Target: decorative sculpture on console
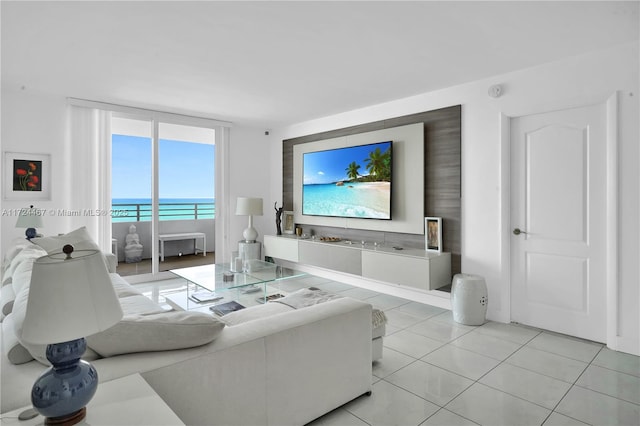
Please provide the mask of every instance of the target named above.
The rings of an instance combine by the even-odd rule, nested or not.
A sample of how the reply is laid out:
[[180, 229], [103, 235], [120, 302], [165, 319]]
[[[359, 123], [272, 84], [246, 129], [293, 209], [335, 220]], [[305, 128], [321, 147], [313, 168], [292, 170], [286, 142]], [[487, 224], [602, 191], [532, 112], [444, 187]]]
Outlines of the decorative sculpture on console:
[[282, 219], [283, 210], [283, 206], [278, 208], [277, 205], [277, 200], [274, 204], [274, 208], [276, 212], [276, 221], [277, 235], [282, 235], [281, 225]]
[[129, 227], [129, 232], [126, 236], [125, 241], [125, 263], [131, 263], [140, 262], [143, 249], [143, 245], [140, 243], [140, 239], [138, 234], [136, 232], [136, 228], [134, 224]]

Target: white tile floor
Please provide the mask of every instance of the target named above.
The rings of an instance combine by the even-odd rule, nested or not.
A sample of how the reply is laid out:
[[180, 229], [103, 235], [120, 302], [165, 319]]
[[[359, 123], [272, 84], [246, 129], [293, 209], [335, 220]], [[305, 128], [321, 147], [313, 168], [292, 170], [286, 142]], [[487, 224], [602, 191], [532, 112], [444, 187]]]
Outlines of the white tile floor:
[[640, 426], [640, 357], [612, 351], [599, 344], [528, 327], [490, 322], [478, 327], [466, 326], [454, 322], [451, 312], [443, 309], [317, 277], [310, 276], [281, 282], [279, 289], [286, 292], [309, 286], [314, 286], [366, 301], [385, 311], [388, 320], [383, 359], [372, 364], [373, 394], [359, 398], [314, 421], [310, 425], [401, 425], [405, 426], [448, 425], [606, 425]]

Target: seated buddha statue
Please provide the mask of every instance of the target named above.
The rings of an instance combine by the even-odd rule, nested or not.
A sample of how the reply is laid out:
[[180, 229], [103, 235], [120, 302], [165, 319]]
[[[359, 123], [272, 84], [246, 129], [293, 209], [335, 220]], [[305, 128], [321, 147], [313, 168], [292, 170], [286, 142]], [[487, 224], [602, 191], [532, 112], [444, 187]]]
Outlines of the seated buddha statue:
[[136, 232], [136, 227], [132, 224], [129, 228], [129, 232], [126, 236], [125, 241], [125, 245], [124, 249], [125, 253], [125, 263], [131, 263], [140, 262], [143, 249], [143, 246], [140, 242], [139, 236]]

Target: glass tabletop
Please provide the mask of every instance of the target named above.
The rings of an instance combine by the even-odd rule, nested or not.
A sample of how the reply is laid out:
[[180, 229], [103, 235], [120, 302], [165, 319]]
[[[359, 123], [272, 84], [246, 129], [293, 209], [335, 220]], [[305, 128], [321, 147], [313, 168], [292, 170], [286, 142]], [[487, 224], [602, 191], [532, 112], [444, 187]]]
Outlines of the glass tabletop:
[[305, 273], [289, 268], [283, 267], [274, 263], [257, 260], [250, 260], [245, 263], [245, 267], [243, 271], [232, 271], [229, 263], [212, 264], [193, 267], [169, 270], [175, 275], [183, 278], [204, 290], [216, 292], [240, 288], [273, 281], [296, 277], [305, 275]]
[[166, 298], [167, 302], [175, 308], [186, 310], [196, 309], [207, 305], [223, 303], [233, 300], [245, 299], [244, 295], [250, 295], [252, 299], [261, 298], [263, 304], [270, 291], [267, 285], [287, 279], [306, 275], [305, 273], [289, 268], [283, 267], [274, 263], [257, 260], [250, 260], [245, 263], [244, 271], [232, 271], [229, 263], [221, 263], [169, 270], [173, 274], [186, 280], [187, 286], [186, 292]]
[[191, 283], [210, 291], [217, 291], [236, 288], [258, 284], [264, 281], [263, 280], [252, 276], [244, 272], [237, 272], [231, 271], [229, 264], [212, 264], [208, 265], [169, 270], [171, 273], [185, 279]]

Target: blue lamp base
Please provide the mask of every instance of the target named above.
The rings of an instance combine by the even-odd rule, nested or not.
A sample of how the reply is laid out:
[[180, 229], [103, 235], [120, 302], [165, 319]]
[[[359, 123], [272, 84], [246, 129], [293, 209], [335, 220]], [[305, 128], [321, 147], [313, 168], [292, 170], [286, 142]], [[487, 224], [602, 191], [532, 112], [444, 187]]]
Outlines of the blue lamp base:
[[31, 239], [36, 237], [37, 236], [37, 232], [35, 228], [27, 228], [25, 232], [25, 234], [27, 238], [27, 240], [31, 240]]
[[43, 373], [36, 381], [32, 389], [31, 400], [34, 407], [40, 414], [46, 417], [45, 425], [73, 425], [83, 420], [86, 415], [86, 406], [96, 392], [98, 383], [98, 373], [90, 363], [80, 359], [86, 349], [86, 342], [84, 338], [71, 341], [47, 345], [46, 356], [53, 366]]

